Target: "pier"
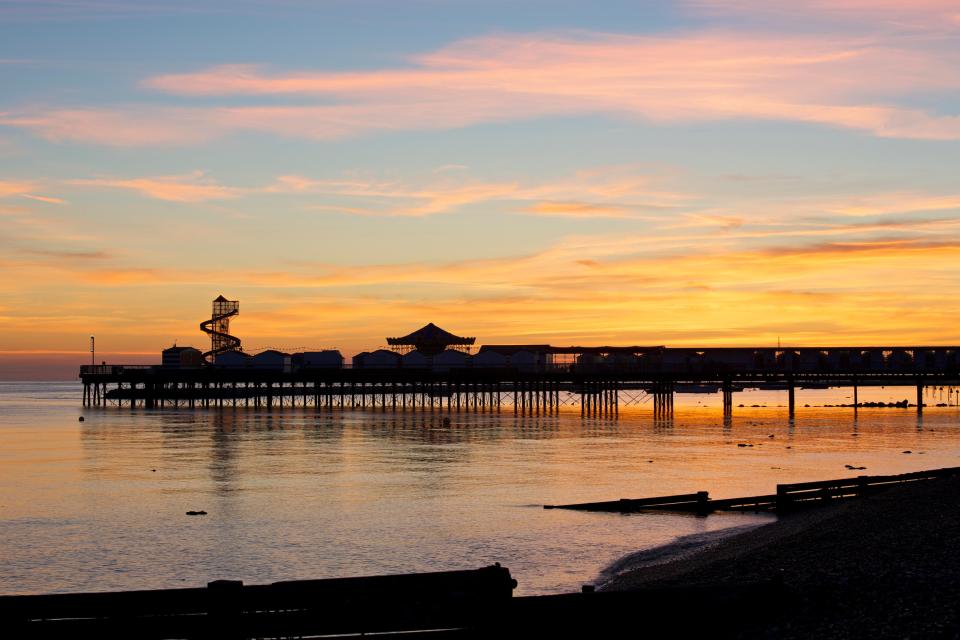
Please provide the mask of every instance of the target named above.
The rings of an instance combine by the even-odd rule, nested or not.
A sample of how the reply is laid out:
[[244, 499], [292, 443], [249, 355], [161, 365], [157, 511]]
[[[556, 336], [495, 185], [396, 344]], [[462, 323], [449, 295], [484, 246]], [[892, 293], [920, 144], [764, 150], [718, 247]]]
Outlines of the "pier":
[[[736, 392], [748, 388], [785, 390], [789, 415], [796, 413], [798, 388], [852, 387], [855, 411], [861, 386], [904, 386], [916, 389], [916, 412], [923, 413], [925, 387], [948, 388], [948, 405], [953, 401], [955, 387], [960, 387], [960, 347], [846, 347], [782, 349], [754, 348], [554, 347], [547, 345], [489, 345], [471, 360], [467, 355], [456, 367], [406, 366], [399, 357], [393, 366], [314, 367], [283, 364], [271, 368], [214, 366], [174, 367], [147, 365], [87, 365], [80, 368], [84, 406], [125, 406], [187, 408], [251, 407], [269, 409], [286, 407], [357, 408], [386, 410], [423, 409], [439, 411], [510, 411], [527, 414], [550, 414], [564, 407], [577, 407], [583, 415], [616, 415], [623, 405], [649, 404], [657, 416], [673, 412], [675, 394], [684, 390], [720, 391], [725, 416], [733, 412]], [[485, 354], [503, 354], [500, 366], [479, 366]]]

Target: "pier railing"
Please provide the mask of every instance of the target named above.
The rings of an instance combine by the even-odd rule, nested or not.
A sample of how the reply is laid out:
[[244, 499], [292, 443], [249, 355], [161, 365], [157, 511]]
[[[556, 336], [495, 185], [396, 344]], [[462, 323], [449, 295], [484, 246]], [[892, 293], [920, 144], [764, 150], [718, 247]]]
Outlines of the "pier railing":
[[120, 376], [127, 372], [148, 372], [160, 368], [160, 365], [120, 365], [103, 364], [99, 365], [81, 365], [80, 370], [80, 374], [81, 378], [88, 376]]

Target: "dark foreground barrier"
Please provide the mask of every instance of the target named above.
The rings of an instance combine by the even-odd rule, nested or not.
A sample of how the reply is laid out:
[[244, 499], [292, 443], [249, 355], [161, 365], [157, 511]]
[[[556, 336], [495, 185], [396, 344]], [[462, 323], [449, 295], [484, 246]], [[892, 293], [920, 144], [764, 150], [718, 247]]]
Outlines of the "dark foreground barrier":
[[904, 483], [933, 480], [950, 476], [960, 475], [960, 467], [956, 467], [886, 476], [861, 476], [850, 478], [802, 483], [778, 484], [776, 494], [722, 499], [710, 499], [708, 492], [702, 491], [696, 493], [637, 499], [621, 499], [612, 501], [568, 504], [562, 505], [544, 505], [544, 509], [564, 509], [626, 513], [645, 511], [672, 511], [691, 512], [704, 515], [714, 511], [773, 511], [783, 513], [807, 507], [821, 506], [837, 500], [865, 497]]
[[[479, 570], [291, 582], [248, 586], [232, 581], [211, 582], [207, 588], [145, 591], [0, 597], [0, 624], [5, 638], [201, 639], [295, 638], [374, 634], [381, 638], [476, 638], [611, 637], [644, 635], [708, 633], [713, 637], [725, 637], [777, 616], [788, 599], [781, 580], [760, 583], [596, 593], [587, 586], [582, 593], [520, 597], [511, 597], [516, 584], [507, 569], [496, 565]], [[731, 611], [751, 612], [747, 615], [731, 615]]]
[[960, 475], [960, 468], [954, 467], [893, 475], [879, 476], [860, 476], [853, 478], [812, 482], [784, 484], [778, 484], [775, 507], [779, 513], [806, 507], [817, 506], [839, 500], [869, 496], [897, 485], [914, 482], [935, 480], [939, 478]]
[[334, 579], [281, 582], [264, 585], [245, 585], [238, 581], [215, 581], [206, 588], [0, 597], [0, 624], [5, 638], [138, 638], [159, 640], [173, 638], [262, 638], [461, 629], [475, 629], [487, 623], [492, 611], [502, 610], [510, 601], [516, 584], [508, 569], [495, 565], [475, 570]]

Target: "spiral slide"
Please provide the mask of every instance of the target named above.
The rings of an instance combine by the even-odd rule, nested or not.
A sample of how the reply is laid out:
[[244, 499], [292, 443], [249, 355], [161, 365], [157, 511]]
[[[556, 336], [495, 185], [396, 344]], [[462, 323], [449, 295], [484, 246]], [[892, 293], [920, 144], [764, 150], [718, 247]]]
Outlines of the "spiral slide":
[[212, 346], [211, 350], [202, 354], [205, 359], [214, 359], [218, 355], [227, 351], [240, 350], [242, 340], [229, 334], [229, 318], [239, 315], [239, 301], [231, 301], [221, 295], [213, 301], [212, 317], [200, 324], [200, 329], [211, 336]]

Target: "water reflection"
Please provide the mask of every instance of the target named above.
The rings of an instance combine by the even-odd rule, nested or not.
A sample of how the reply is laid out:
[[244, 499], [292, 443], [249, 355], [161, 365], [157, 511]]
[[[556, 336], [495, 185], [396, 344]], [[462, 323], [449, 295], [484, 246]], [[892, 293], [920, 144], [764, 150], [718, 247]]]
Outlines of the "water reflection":
[[[249, 409], [200, 410], [84, 409], [85, 423], [77, 423], [77, 407], [57, 395], [46, 403], [6, 398], [0, 420], [0, 490], [6, 498], [0, 517], [0, 551], [8, 571], [0, 579], [3, 591], [41, 591], [53, 588], [133, 588], [203, 584], [214, 577], [253, 581], [472, 567], [496, 560], [508, 565], [521, 582], [520, 593], [575, 589], [617, 556], [686, 534], [754, 521], [752, 516], [688, 518], [663, 514], [628, 516], [546, 511], [538, 505], [705, 491], [719, 497], [768, 493], [776, 483], [847, 476], [845, 465], [864, 466], [878, 474], [960, 465], [960, 410], [931, 407], [921, 420], [910, 410], [806, 408], [790, 420], [784, 407], [737, 408], [726, 416], [720, 406], [677, 406], [673, 414], [654, 416], [650, 406], [622, 408], [618, 415], [580, 417], [579, 407], [541, 415], [480, 412], [285, 409], [271, 412]], [[184, 512], [203, 508], [210, 515], [191, 519]], [[777, 404], [757, 396], [755, 404]]]

